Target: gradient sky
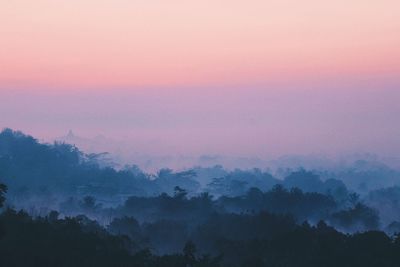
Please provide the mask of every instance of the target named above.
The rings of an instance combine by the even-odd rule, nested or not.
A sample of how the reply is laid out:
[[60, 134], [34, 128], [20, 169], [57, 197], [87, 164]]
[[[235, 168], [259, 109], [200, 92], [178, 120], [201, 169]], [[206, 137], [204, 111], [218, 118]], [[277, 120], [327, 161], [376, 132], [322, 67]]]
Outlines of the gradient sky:
[[144, 150], [177, 153], [217, 153], [241, 155], [278, 155], [288, 153], [296, 153], [364, 151], [395, 155], [400, 148], [399, 100], [400, 94], [400, 2], [396, 0], [342, 0], [332, 1], [310, 0], [217, 1], [93, 0], [0, 0], [0, 127], [12, 127], [46, 138], [61, 135], [70, 129], [87, 136], [102, 134], [115, 138], [126, 138], [141, 143]]

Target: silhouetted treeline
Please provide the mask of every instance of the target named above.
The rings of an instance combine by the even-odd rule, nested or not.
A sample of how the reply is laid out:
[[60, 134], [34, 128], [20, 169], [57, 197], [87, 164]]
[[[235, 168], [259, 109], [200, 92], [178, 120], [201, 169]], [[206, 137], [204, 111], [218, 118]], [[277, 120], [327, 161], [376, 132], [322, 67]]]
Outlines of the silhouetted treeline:
[[[181, 253], [155, 255], [149, 249], [141, 248], [140, 244], [143, 240], [138, 222], [132, 218], [115, 219], [108, 227], [113, 236], [97, 223], [84, 217], [66, 218], [60, 219], [55, 211], [44, 217], [33, 218], [23, 211], [18, 212], [8, 209], [0, 215], [0, 221], [3, 231], [0, 237], [0, 266], [141, 266], [145, 267], [190, 266], [214, 267], [221, 266], [305, 266], [309, 267], [330, 266], [400, 266], [400, 241], [398, 237], [391, 238], [382, 232], [373, 231], [349, 235], [342, 234], [320, 220], [314, 227], [305, 222], [299, 226], [290, 216], [276, 215], [265, 212], [254, 214], [215, 214], [196, 229], [196, 234], [192, 236], [196, 241], [186, 240]], [[172, 223], [159, 224], [155, 223], [143, 227], [160, 239], [174, 240], [176, 228]], [[205, 256], [196, 246], [206, 247], [213, 252]], [[168, 233], [167, 238], [158, 231]]]
[[[234, 197], [221, 197], [214, 200], [208, 192], [196, 196], [188, 197], [186, 191], [177, 187], [173, 196], [162, 194], [156, 197], [129, 197], [124, 204], [113, 208], [104, 208], [96, 204], [95, 199], [87, 197], [82, 200], [71, 200], [61, 205], [60, 212], [65, 215], [72, 216], [79, 214], [85, 214], [98, 221], [114, 234], [123, 233], [136, 240], [141, 240], [144, 247], [151, 246], [159, 254], [177, 252], [188, 239], [193, 240], [200, 244], [199, 249], [206, 253], [213, 253], [212, 240], [203, 240], [204, 235], [212, 238], [227, 233], [220, 239], [230, 239], [237, 236], [252, 237], [261, 236], [262, 231], [254, 226], [266, 224], [258, 221], [255, 225], [246, 223], [252, 220], [263, 218], [262, 214], [271, 214], [289, 219], [290, 225], [300, 224], [307, 221], [313, 225], [322, 220], [342, 231], [349, 232], [376, 230], [380, 228], [378, 212], [359, 202], [350, 201], [345, 207], [339, 204], [330, 196], [317, 193], [305, 193], [296, 188], [287, 190], [280, 185], [276, 185], [269, 191], [263, 192], [256, 188], [250, 189], [246, 195]], [[204, 234], [198, 231], [204, 227], [209, 230], [209, 226], [221, 223], [216, 232]], [[227, 232], [230, 228], [230, 222], [237, 226], [233, 231]], [[277, 233], [277, 228], [272, 231]]]
[[[102, 167], [101, 155], [85, 154], [72, 145], [60, 143], [42, 144], [32, 137], [7, 129], [0, 133], [0, 266], [241, 266], [400, 266], [400, 240], [396, 233], [400, 232], [400, 175], [395, 171], [381, 165], [370, 165], [359, 161], [354, 169], [344, 169], [334, 173], [321, 170], [282, 170], [283, 178], [261, 169], [227, 171], [221, 165], [208, 168], [198, 167], [182, 171], [163, 169], [156, 174], [147, 174], [134, 165], [122, 168]], [[379, 174], [383, 175], [383, 181], [379, 181]]]
[[45, 144], [40, 143], [32, 137], [5, 128], [0, 134], [0, 177], [9, 187], [10, 200], [14, 195], [21, 197], [39, 196], [54, 194], [60, 195], [87, 194], [97, 194], [105, 199], [113, 199], [117, 196], [135, 195], [140, 196], [152, 196], [164, 193], [172, 194], [175, 186], [179, 186], [187, 190], [191, 194], [207, 191], [215, 196], [236, 196], [245, 194], [250, 188], [255, 187], [263, 191], [270, 190], [275, 184], [281, 184], [288, 188], [296, 187], [306, 192], [329, 193], [338, 198], [346, 198], [346, 194], [350, 191], [365, 195], [374, 190], [391, 186], [400, 186], [400, 172], [391, 169], [382, 164], [357, 161], [353, 168], [339, 168], [336, 172], [319, 170], [311, 172], [303, 170], [281, 170], [279, 176], [284, 175], [284, 179], [277, 179], [272, 173], [258, 169], [229, 171], [220, 166], [206, 168], [200, 167], [195, 167], [189, 170], [176, 172], [169, 169], [162, 169], [156, 174], [147, 174], [134, 165], [128, 166], [118, 169], [110, 167], [101, 167], [102, 154], [84, 154], [72, 145], [63, 143]]

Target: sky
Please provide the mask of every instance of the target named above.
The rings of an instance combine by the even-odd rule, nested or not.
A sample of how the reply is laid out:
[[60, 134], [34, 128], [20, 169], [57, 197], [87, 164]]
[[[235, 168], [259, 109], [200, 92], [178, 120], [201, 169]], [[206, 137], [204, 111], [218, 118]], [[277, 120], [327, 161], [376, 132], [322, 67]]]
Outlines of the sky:
[[150, 153], [218, 154], [256, 156], [276, 156], [285, 154], [357, 152], [361, 151], [397, 156], [400, 146], [400, 126], [398, 122], [400, 93], [400, 2], [396, 0], [342, 0], [332, 1], [310, 0], [187, 1], [125, 0], [0, 0], [0, 128], [11, 127], [47, 140], [64, 134], [71, 129], [77, 134], [88, 137], [100, 134], [131, 143], [133, 148]]

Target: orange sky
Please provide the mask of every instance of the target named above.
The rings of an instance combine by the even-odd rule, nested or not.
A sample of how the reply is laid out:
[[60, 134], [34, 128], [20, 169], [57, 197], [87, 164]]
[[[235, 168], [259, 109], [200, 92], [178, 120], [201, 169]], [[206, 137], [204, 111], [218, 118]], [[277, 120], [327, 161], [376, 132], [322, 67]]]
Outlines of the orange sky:
[[400, 71], [400, 0], [344, 0], [332, 1], [310, 0], [259, 0], [241, 1], [233, 0], [207, 1], [105, 0], [0, 0], [0, 88], [24, 87], [29, 88], [77, 89], [95, 87], [106, 88], [152, 86], [180, 86], [249, 84], [285, 80], [337, 78], [343, 77], [376, 76], [397, 77]]

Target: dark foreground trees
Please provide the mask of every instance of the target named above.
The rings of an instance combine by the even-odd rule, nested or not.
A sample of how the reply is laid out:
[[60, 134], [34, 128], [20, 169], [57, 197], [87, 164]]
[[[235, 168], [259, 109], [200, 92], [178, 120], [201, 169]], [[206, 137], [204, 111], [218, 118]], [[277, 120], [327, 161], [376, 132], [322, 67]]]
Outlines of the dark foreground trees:
[[[125, 235], [111, 235], [94, 221], [89, 220], [86, 216], [58, 219], [59, 213], [53, 210], [47, 217], [33, 218], [24, 211], [18, 211], [8, 208], [0, 214], [0, 266], [15, 267], [27, 267], [31, 266], [46, 267], [52, 267], [63, 266], [67, 267], [92, 266], [108, 266], [112, 267], [125, 266], [160, 267], [174, 266], [179, 267], [200, 267], [204, 266], [211, 267], [218, 267], [221, 259], [207, 256], [197, 257], [195, 245], [191, 242], [187, 243], [180, 254], [158, 256], [151, 253], [149, 249], [137, 250], [135, 242]], [[7, 189], [5, 185], [0, 184], [0, 207], [2, 207], [5, 199], [4, 195]], [[118, 232], [119, 225], [117, 224], [116, 228]]]
[[[180, 253], [165, 255], [155, 255], [148, 249], [136, 250], [135, 241], [125, 236], [112, 236], [99, 226], [87, 224], [76, 218], [58, 219], [54, 216], [34, 219], [24, 212], [19, 212], [9, 209], [0, 215], [0, 222], [4, 225], [5, 233], [0, 240], [0, 266], [69, 266], [103, 266], [180, 267], [257, 266], [273, 267], [277, 266], [298, 267], [342, 266], [385, 267], [400, 266], [400, 241], [398, 237], [390, 238], [382, 232], [373, 231], [349, 235], [343, 234], [328, 226], [322, 221], [315, 226], [311, 226], [307, 223], [300, 225], [294, 225], [287, 217], [265, 214], [257, 217], [244, 219], [239, 215], [229, 217], [230, 222], [211, 221], [209, 225], [204, 225], [202, 229], [203, 238], [214, 245], [212, 256], [202, 256], [198, 250], [196, 242], [188, 241]], [[240, 227], [236, 229], [243, 232], [239, 238], [229, 237], [216, 233], [219, 231], [230, 231], [235, 229], [221, 229], [220, 227]], [[264, 236], [246, 236], [245, 232], [250, 233], [255, 231], [266, 232]], [[249, 229], [257, 226], [256, 230]], [[269, 221], [274, 223], [265, 223]]]
[[125, 236], [113, 236], [107, 233], [104, 229], [95, 227], [86, 227], [76, 218], [68, 218], [60, 220], [52, 218], [43, 218], [33, 219], [23, 211], [18, 212], [9, 209], [0, 215], [0, 222], [4, 224], [5, 234], [0, 240], [0, 266], [42, 266], [67, 266], [111, 266], [135, 266], [152, 267], [175, 266], [179, 267], [194, 266], [206, 266], [215, 267], [219, 266], [218, 260], [210, 257], [194, 257], [194, 244], [185, 246], [182, 254], [158, 256], [154, 255], [148, 250], [136, 251], [132, 250], [135, 243]]

